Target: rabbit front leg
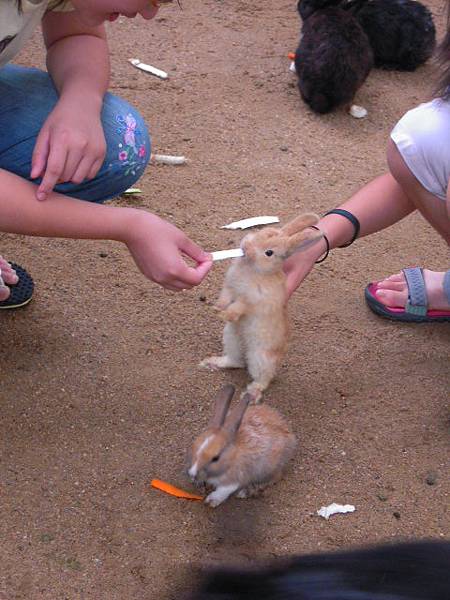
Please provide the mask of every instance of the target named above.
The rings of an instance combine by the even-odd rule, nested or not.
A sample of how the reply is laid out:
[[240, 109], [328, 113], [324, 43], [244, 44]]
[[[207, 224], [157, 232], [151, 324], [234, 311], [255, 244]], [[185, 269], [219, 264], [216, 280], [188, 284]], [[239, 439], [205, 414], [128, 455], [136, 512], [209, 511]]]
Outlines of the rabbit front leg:
[[222, 289], [218, 299], [213, 308], [218, 311], [223, 311], [232, 303], [233, 299], [232, 292], [228, 287], [224, 286]]
[[239, 484], [231, 484], [227, 485], [218, 486], [217, 489], [209, 494], [205, 499], [205, 503], [212, 507], [217, 507], [223, 502], [239, 488]]
[[226, 308], [219, 313], [220, 318], [226, 321], [233, 322], [238, 321], [242, 316], [248, 312], [248, 306], [246, 302], [241, 299], [237, 299], [229, 304]]

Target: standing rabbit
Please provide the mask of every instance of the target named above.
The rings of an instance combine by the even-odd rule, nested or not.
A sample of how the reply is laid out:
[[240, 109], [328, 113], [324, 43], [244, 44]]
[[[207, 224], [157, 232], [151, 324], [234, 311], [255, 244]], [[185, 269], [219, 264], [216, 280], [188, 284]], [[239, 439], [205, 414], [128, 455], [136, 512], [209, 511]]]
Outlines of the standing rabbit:
[[295, 55], [295, 66], [298, 77], [298, 85], [302, 99], [317, 113], [327, 113], [340, 106], [349, 108], [357, 91], [365, 81], [373, 65], [373, 54], [368, 37], [354, 16], [348, 11], [336, 6], [340, 0], [299, 0], [297, 7], [303, 22], [301, 39]]
[[223, 355], [210, 357], [200, 362], [201, 366], [211, 368], [247, 368], [253, 380], [248, 386], [246, 392], [250, 394], [256, 403], [260, 400], [263, 392], [271, 382], [286, 352], [288, 337], [288, 318], [286, 300], [286, 277], [283, 271], [283, 261], [295, 252], [304, 249], [322, 238], [322, 231], [307, 228], [318, 223], [318, 216], [309, 212], [298, 217], [281, 228], [266, 227], [256, 232], [247, 234], [240, 243], [245, 256], [233, 260], [226, 274], [224, 285], [216, 306], [221, 318], [226, 321], [223, 334]]
[[296, 439], [289, 426], [282, 416], [274, 409], [266, 405], [249, 405], [252, 398], [247, 394], [242, 396], [238, 404], [229, 412], [229, 407], [235, 391], [235, 387], [229, 384], [223, 387], [216, 397], [214, 414], [207, 429], [196, 438], [190, 454], [188, 474], [194, 482], [211, 486], [215, 488], [204, 501], [215, 508], [233, 494], [240, 498], [253, 496], [270, 484], [276, 482], [281, 476], [283, 468], [292, 457], [296, 446]]

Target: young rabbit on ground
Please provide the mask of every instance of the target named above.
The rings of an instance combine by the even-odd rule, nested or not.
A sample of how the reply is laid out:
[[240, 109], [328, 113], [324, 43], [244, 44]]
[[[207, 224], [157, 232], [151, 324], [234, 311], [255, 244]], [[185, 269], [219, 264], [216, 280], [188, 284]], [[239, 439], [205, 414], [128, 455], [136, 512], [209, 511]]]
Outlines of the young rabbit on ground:
[[196, 484], [211, 486], [215, 488], [206, 498], [205, 502], [215, 508], [233, 494], [240, 498], [254, 496], [268, 485], [277, 481], [281, 476], [283, 468], [293, 455], [296, 447], [296, 439], [289, 426], [282, 416], [274, 409], [266, 405], [249, 405], [251, 400], [249, 395], [242, 396], [238, 404], [229, 412], [230, 404], [235, 391], [234, 387], [230, 384], [223, 387], [216, 397], [214, 414], [207, 429], [195, 439], [189, 458], [188, 474]]
[[299, 0], [297, 7], [303, 22], [301, 39], [295, 55], [295, 66], [298, 78], [298, 85], [302, 99], [317, 113], [327, 113], [340, 106], [349, 108], [358, 89], [362, 86], [373, 65], [373, 53], [367, 36], [358, 22], [350, 12], [335, 6], [340, 0]]
[[188, 595], [189, 600], [399, 600], [450, 600], [450, 541], [426, 540], [382, 545], [370, 548], [290, 557], [260, 565], [210, 568], [200, 575], [200, 581], [195, 592]]
[[310, 227], [318, 222], [317, 214], [307, 213], [298, 217], [281, 228], [266, 227], [256, 232], [247, 234], [240, 243], [245, 256], [233, 260], [226, 274], [224, 285], [216, 306], [226, 323], [223, 334], [223, 355], [210, 357], [202, 361], [199, 365], [209, 368], [243, 368], [247, 365], [248, 371], [253, 380], [248, 386], [246, 392], [250, 394], [255, 402], [259, 401], [263, 392], [271, 382], [286, 351], [288, 338], [288, 319], [286, 301], [286, 277], [283, 271], [283, 263], [286, 258], [318, 241], [322, 236], [321, 232]]
[[430, 10], [418, 1], [414, 0], [344, 0], [342, 7], [351, 11], [358, 20], [368, 37], [374, 53], [375, 66], [390, 69], [412, 71], [425, 62], [433, 53], [436, 43], [436, 30]]

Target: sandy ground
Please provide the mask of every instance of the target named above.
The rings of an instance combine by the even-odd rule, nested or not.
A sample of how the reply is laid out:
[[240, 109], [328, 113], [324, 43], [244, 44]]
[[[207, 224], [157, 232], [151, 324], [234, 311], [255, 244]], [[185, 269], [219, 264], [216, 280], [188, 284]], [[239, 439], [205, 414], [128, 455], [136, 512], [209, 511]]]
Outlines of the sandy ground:
[[[150, 478], [159, 477], [190, 490], [183, 468], [186, 448], [208, 420], [213, 393], [224, 381], [244, 386], [248, 377], [240, 372], [213, 374], [198, 369], [199, 360], [220, 349], [222, 326], [210, 308], [220, 289], [226, 265], [218, 263], [202, 286], [189, 293], [174, 295], [142, 278], [124, 247], [112, 242], [81, 242], [1, 236], [1, 253], [29, 269], [36, 281], [35, 300], [24, 310], [1, 314], [0, 463], [0, 600], [132, 600], [175, 598], [193, 581], [189, 565], [237, 561], [243, 565], [259, 558], [348, 547], [394, 539], [450, 537], [449, 428], [449, 325], [398, 325], [375, 317], [364, 304], [363, 289], [367, 282], [415, 264], [438, 269], [448, 266], [448, 249], [426, 223], [414, 215], [391, 229], [336, 252], [313, 272], [290, 302], [293, 333], [288, 357], [265, 398], [289, 419], [299, 439], [299, 450], [284, 480], [256, 500], [232, 500], [216, 510], [172, 498], [149, 488]], [[385, 148], [390, 128], [406, 110], [429, 97], [434, 74], [430, 64], [413, 73], [373, 71], [356, 99], [370, 111], [367, 118], [358, 121], [341, 112], [321, 117], [311, 113], [301, 101], [285, 54], [296, 47], [300, 27], [293, 2], [213, 0], [197, 3], [184, 0], [182, 12], [176, 5], [164, 8], [154, 23], [121, 20], [110, 27], [113, 91], [136, 104], [150, 124], [155, 151], [186, 155], [190, 162], [184, 167], [151, 166], [139, 183], [143, 196], [116, 200], [117, 205], [136, 204], [172, 221], [208, 250], [235, 246], [241, 234], [218, 229], [228, 221], [259, 214], [278, 214], [283, 221], [303, 210], [325, 211], [341, 202], [364, 183], [385, 170]], [[323, 520], [314, 511], [333, 501], [356, 504], [356, 513]], [[168, 71], [171, 78], [164, 82], [135, 69], [125, 59], [134, 56]], [[18, 59], [23, 64], [44, 64], [38, 35]], [[429, 1], [441, 36], [445, 20], [443, 2]]]

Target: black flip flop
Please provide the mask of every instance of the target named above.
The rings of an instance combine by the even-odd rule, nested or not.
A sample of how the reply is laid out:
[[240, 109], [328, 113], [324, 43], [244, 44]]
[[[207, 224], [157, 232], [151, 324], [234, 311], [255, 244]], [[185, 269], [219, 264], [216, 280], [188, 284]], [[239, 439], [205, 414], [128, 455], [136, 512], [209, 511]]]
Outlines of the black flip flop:
[[33, 295], [34, 283], [32, 278], [25, 269], [14, 263], [10, 263], [11, 267], [15, 270], [19, 279], [16, 285], [7, 285], [10, 289], [10, 295], [7, 300], [0, 301], [0, 310], [5, 309], [11, 309], [23, 307], [31, 301]]

